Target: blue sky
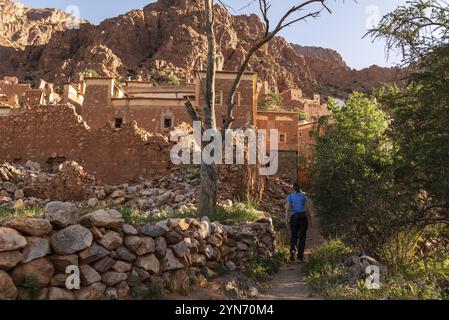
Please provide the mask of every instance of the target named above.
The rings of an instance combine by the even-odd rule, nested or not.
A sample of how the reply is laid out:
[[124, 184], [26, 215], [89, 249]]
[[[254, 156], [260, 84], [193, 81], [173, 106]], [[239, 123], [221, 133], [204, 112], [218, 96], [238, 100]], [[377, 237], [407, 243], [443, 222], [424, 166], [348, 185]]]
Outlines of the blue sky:
[[[290, 42], [305, 45], [312, 45], [335, 49], [341, 54], [350, 67], [360, 69], [375, 64], [382, 66], [392, 66], [400, 61], [393, 55], [387, 62], [384, 43], [380, 41], [373, 43], [369, 38], [361, 39], [371, 25], [383, 15], [393, 10], [398, 6], [405, 4], [406, 0], [330, 0], [329, 5], [334, 14], [323, 13], [321, 17], [315, 20], [310, 20], [306, 23], [301, 22], [283, 31], [281, 35]], [[140, 8], [153, 1], [147, 0], [134, 0], [130, 1], [116, 0], [21, 0], [17, 1], [33, 7], [56, 7], [64, 10], [73, 4], [79, 7], [81, 17], [97, 24], [105, 18], [113, 17], [135, 8]], [[273, 19], [277, 18], [290, 6], [296, 2], [293, 0], [272, 0], [271, 14]], [[240, 11], [238, 10], [252, 0], [225, 0], [238, 14], [254, 12], [258, 9], [255, 5]]]

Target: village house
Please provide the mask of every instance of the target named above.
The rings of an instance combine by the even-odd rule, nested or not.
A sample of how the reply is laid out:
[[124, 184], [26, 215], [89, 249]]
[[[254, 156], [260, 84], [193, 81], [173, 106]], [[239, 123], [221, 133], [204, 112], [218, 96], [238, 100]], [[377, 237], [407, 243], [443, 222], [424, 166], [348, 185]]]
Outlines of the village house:
[[[85, 77], [78, 83], [65, 83], [61, 103], [71, 105], [91, 129], [102, 129], [108, 122], [117, 129], [128, 123], [135, 121], [139, 127], [150, 133], [166, 135], [176, 127], [191, 123], [191, 119], [185, 107], [186, 98], [190, 100], [200, 113], [204, 104], [203, 91], [205, 87], [206, 71], [193, 72], [192, 78], [179, 85], [155, 85], [152, 81], [128, 80], [121, 82], [111, 77]], [[283, 104], [273, 111], [261, 111], [257, 109], [258, 101], [264, 95], [272, 92], [267, 82], [258, 82], [257, 73], [247, 72], [243, 76], [236, 95], [236, 103], [232, 115], [233, 119], [232, 128], [238, 128], [251, 126], [266, 130], [275, 129], [279, 131], [278, 143], [279, 159], [279, 174], [294, 181], [300, 176], [299, 158], [312, 157], [313, 141], [309, 134], [317, 117], [329, 114], [326, 105], [322, 105], [318, 94], [312, 99], [305, 98], [300, 89], [290, 89], [281, 93]], [[0, 83], [0, 115], [7, 115], [15, 108], [22, 106], [52, 105], [60, 99], [54, 91], [53, 85], [42, 80], [37, 88], [32, 88], [30, 84], [20, 84], [16, 78], [6, 76]], [[217, 127], [223, 126], [226, 116], [227, 108], [226, 104], [236, 72], [230, 71], [218, 71], [216, 75], [216, 86], [215, 101]], [[267, 152], [271, 151], [271, 143], [267, 134]], [[307, 119], [302, 119], [304, 113]]]

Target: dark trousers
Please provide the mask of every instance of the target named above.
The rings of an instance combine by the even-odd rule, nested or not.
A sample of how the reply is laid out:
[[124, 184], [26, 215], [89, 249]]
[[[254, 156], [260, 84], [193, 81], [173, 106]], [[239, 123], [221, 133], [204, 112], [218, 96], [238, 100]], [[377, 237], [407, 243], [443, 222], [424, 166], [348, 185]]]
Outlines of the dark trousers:
[[290, 249], [291, 253], [297, 252], [299, 258], [303, 258], [306, 244], [306, 240], [309, 221], [308, 223], [308, 217], [302, 214], [298, 214], [296, 215], [292, 215], [290, 219], [291, 238]]

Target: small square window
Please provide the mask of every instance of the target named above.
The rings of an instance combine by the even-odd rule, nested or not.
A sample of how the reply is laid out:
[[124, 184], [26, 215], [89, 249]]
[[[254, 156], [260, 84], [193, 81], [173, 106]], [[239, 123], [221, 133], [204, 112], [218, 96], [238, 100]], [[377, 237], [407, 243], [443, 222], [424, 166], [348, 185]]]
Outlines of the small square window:
[[284, 133], [280, 133], [280, 141], [281, 143], [285, 143], [286, 141], [286, 134]]
[[167, 117], [165, 118], [164, 119], [164, 129], [170, 128], [173, 127], [173, 118], [169, 118]]
[[217, 91], [216, 93], [215, 91], [215, 104], [217, 105], [221, 105], [222, 103], [222, 93], [221, 91]]

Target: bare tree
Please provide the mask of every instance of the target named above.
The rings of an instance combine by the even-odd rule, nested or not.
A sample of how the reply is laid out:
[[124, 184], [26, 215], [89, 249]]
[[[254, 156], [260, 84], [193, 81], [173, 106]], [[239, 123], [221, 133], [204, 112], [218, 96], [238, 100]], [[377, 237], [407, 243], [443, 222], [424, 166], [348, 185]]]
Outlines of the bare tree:
[[[230, 93], [226, 99], [227, 112], [223, 127], [221, 128], [222, 132], [230, 128], [234, 120], [232, 114], [235, 104], [235, 97], [242, 78], [252, 58], [257, 51], [272, 40], [282, 30], [298, 22], [303, 21], [309, 18], [316, 18], [325, 10], [331, 13], [330, 9], [326, 6], [327, 0], [317, 0], [299, 1], [283, 14], [277, 23], [273, 24], [275, 28], [271, 28], [271, 22], [269, 16], [271, 5], [270, 0], [253, 0], [244, 7], [248, 7], [254, 3], [258, 3], [261, 16], [265, 26], [263, 34], [252, 45], [243, 61], [236, 71], [236, 76], [233, 82]], [[208, 44], [207, 71], [204, 95], [205, 99], [205, 103], [201, 117], [192, 104], [190, 100], [186, 100], [186, 107], [193, 121], [202, 121], [204, 130], [211, 129], [217, 129], [216, 125], [215, 108], [215, 84], [217, 45], [215, 25], [214, 0], [196, 0], [198, 6], [202, 12], [202, 17], [204, 21]], [[202, 162], [201, 169], [201, 181], [200, 214], [207, 215], [215, 211], [219, 173], [218, 168], [216, 164], [209, 165]], [[218, 5], [226, 10], [230, 7], [221, 0], [217, 0]], [[314, 6], [318, 8], [309, 9]]]

